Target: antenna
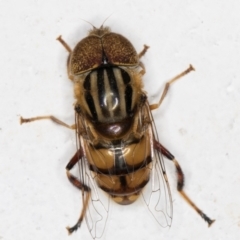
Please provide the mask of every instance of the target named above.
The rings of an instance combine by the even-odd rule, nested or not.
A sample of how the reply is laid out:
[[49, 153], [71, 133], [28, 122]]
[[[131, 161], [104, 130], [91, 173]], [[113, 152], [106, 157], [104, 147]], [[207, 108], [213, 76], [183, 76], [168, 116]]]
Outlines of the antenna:
[[93, 24], [81, 18], [80, 17], [81, 20], [89, 24], [94, 28], [92, 29], [97, 29]]
[[104, 23], [114, 14], [112, 12], [104, 21], [100, 27], [101, 28], [103, 28]]

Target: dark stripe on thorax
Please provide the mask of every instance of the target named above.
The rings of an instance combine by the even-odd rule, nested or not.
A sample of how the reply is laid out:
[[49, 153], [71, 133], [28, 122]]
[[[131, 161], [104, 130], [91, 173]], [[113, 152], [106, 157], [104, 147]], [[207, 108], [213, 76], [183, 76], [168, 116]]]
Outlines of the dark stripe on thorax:
[[93, 98], [90, 92], [88, 91], [86, 91], [85, 94], [85, 98], [88, 105], [88, 107], [91, 113], [92, 117], [93, 120], [96, 121], [98, 120], [98, 116], [96, 110]]
[[[108, 68], [104, 69], [106, 70], [110, 87], [112, 93], [112, 101], [113, 103], [121, 101], [119, 94], [119, 88], [118, 90], [117, 80], [115, 75], [114, 70], [115, 69], [117, 70], [118, 68]], [[114, 116], [121, 116], [122, 112], [121, 114], [120, 103], [114, 110]], [[118, 80], [119, 82], [119, 79]]]
[[127, 115], [130, 115], [132, 111], [132, 95], [133, 89], [132, 91], [132, 86], [128, 84], [126, 87], [125, 92], [125, 102]]
[[114, 72], [114, 68], [107, 68], [105, 69], [107, 73], [107, 74], [110, 87], [111, 91], [112, 92], [113, 92], [116, 97], [119, 98], [119, 93], [118, 89], [117, 82]]
[[130, 86], [131, 80], [130, 75], [125, 71], [124, 70], [120, 68], [121, 74], [123, 81], [126, 86], [125, 91], [125, 103], [127, 115], [129, 115], [131, 113], [132, 109], [132, 96], [133, 92], [131, 84]]
[[129, 82], [130, 84], [131, 79], [128, 73], [122, 69], [120, 68], [119, 68], [121, 73], [124, 84], [127, 85]]
[[93, 98], [90, 92], [91, 88], [91, 73], [89, 73], [86, 77], [84, 81], [83, 86], [85, 90], [85, 99], [88, 105], [89, 110], [90, 110], [93, 120], [96, 121], [98, 120], [98, 118], [94, 102]]
[[99, 104], [99, 111], [101, 111], [104, 117], [108, 118], [109, 117], [110, 117], [109, 111], [107, 111], [107, 109], [101, 107], [105, 105], [105, 102], [104, 104], [106, 94], [104, 78], [104, 68], [101, 68], [97, 70], [97, 81], [98, 97], [99, 103], [96, 104]]
[[90, 91], [91, 89], [91, 80], [90, 82], [91, 78], [90, 80], [91, 73], [89, 73], [86, 77], [84, 81], [83, 86], [85, 90]]

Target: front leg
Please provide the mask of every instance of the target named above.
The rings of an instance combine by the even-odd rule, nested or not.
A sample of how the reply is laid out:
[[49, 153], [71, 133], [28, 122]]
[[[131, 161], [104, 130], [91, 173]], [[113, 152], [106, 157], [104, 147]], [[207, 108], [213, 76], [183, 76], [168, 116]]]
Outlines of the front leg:
[[143, 56], [144, 56], [147, 51], [149, 47], [150, 46], [148, 46], [144, 44], [144, 48], [143, 49], [138, 55], [139, 59]]
[[68, 52], [69, 54], [67, 61], [67, 70], [69, 79], [73, 81], [74, 79], [70, 72], [69, 65], [70, 58], [72, 53], [72, 50], [67, 43], [63, 40], [61, 35], [55, 40], [58, 40]]
[[20, 124], [27, 123], [40, 120], [47, 120], [45, 119], [53, 121], [55, 123], [73, 130], [76, 129], [76, 125], [75, 124], [71, 125], [69, 125], [65, 123], [57, 118], [51, 115], [47, 116], [40, 116], [29, 118], [24, 118], [20, 117]]
[[195, 211], [207, 222], [209, 227], [211, 226], [211, 225], [215, 220], [210, 219], [203, 211], [198, 208], [195, 204], [188, 196], [183, 190], [184, 184], [184, 175], [182, 170], [179, 164], [173, 155], [163, 146], [158, 142], [155, 139], [154, 144], [154, 148], [158, 151], [162, 153], [165, 157], [173, 162], [176, 168], [177, 176], [177, 190], [178, 190], [180, 194], [189, 205], [192, 206]]
[[150, 106], [150, 110], [154, 110], [158, 108], [159, 108], [166, 96], [168, 92], [169, 88], [171, 84], [185, 75], [192, 71], [195, 71], [194, 67], [190, 64], [189, 68], [184, 71], [173, 78], [166, 83], [162, 94], [158, 103], [152, 104]]

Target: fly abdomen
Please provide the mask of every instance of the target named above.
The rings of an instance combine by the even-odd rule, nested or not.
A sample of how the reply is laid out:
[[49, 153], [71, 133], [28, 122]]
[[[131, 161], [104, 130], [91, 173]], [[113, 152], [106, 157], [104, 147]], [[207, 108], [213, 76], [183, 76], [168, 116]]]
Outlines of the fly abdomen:
[[96, 174], [95, 178], [99, 187], [112, 196], [115, 201], [120, 204], [129, 204], [136, 200], [139, 194], [147, 183], [148, 183], [150, 174], [152, 161], [151, 150], [151, 146], [149, 139], [148, 131], [146, 131], [146, 135], [139, 140], [133, 141], [127, 145], [121, 141], [117, 141], [117, 143], [113, 143], [106, 147], [99, 145], [96, 148], [90, 144], [86, 149], [86, 156], [89, 162], [90, 170]]

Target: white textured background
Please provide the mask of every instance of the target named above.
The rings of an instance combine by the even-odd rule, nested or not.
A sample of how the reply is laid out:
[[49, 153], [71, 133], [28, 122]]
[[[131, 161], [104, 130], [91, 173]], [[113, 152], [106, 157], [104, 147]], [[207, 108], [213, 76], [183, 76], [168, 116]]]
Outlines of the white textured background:
[[[74, 133], [47, 121], [38, 122], [23, 126], [19, 126], [19, 115], [29, 117], [39, 115], [53, 114], [68, 123], [73, 123], [73, 104], [72, 83], [67, 79], [66, 70], [67, 51], [55, 40], [60, 33], [72, 48], [85, 35], [91, 26], [80, 19], [85, 19], [98, 27], [111, 14], [105, 25], [110, 26], [113, 31], [124, 34], [140, 52], [144, 43], [151, 46], [143, 61], [148, 71], [143, 80], [151, 102], [156, 102], [166, 81], [186, 68], [191, 62], [197, 71], [188, 75], [173, 85], [162, 107], [154, 115], [161, 142], [170, 149], [179, 161], [185, 173], [186, 181], [186, 191], [203, 210], [217, 221], [210, 229], [180, 197], [173, 186], [172, 191], [174, 203], [174, 217], [171, 229], [165, 231], [155, 222], [141, 202], [127, 207], [117, 206], [112, 208], [104, 239], [173, 240], [211, 239], [218, 240], [231, 240], [240, 239], [240, 11], [240, 2], [236, 0], [222, 1], [186, 1], [141, 0], [124, 1], [104, 0], [98, 1], [64, 0], [33, 1], [29, 0], [15, 1], [0, 1], [0, 115], [0, 240], [60, 240], [91, 239], [85, 223], [78, 232], [68, 238], [65, 226], [75, 223], [81, 209], [79, 192], [71, 186], [65, 175], [65, 166], [75, 150], [74, 143]], [[174, 168], [170, 163], [166, 163], [172, 185], [175, 186]]]

